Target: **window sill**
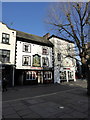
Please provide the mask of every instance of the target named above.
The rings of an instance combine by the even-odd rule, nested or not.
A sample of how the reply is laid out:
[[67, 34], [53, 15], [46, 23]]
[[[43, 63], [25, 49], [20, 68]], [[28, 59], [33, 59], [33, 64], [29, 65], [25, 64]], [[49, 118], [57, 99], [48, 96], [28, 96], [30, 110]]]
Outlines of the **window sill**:
[[21, 51], [27, 53], [31, 53], [31, 51]]
[[3, 44], [10, 45], [10, 43], [6, 43], [0, 42]]
[[30, 65], [21, 65], [24, 66], [32, 66]]

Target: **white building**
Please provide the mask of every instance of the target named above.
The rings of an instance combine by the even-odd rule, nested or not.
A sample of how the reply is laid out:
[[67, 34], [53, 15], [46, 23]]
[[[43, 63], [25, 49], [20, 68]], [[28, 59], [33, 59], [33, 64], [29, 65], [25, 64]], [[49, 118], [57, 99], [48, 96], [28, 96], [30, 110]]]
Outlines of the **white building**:
[[45, 39], [45, 38], [30, 34], [19, 31], [16, 31], [17, 35], [16, 36], [17, 40], [16, 45], [16, 63], [15, 80], [15, 85], [33, 84], [42, 83], [53, 83], [54, 79], [53, 81], [53, 71], [52, 54], [53, 45], [49, 40]]
[[[61, 38], [54, 35], [53, 34], [50, 38], [49, 36], [49, 41], [53, 43], [54, 47], [54, 83], [60, 83], [61, 80], [67, 80], [67, 83], [69, 80], [73, 80], [76, 81], [75, 76], [76, 61], [73, 57], [74, 53], [74, 43], [72, 41], [68, 41], [64, 39], [62, 40]], [[68, 55], [72, 56], [72, 58], [67, 56], [70, 56]]]
[[14, 76], [15, 62], [15, 51], [16, 37], [16, 31], [7, 27], [6, 25], [0, 22], [0, 69], [2, 76], [0, 79], [4, 78], [4, 77], [8, 80], [9, 84], [9, 86], [13, 86], [14, 84]]

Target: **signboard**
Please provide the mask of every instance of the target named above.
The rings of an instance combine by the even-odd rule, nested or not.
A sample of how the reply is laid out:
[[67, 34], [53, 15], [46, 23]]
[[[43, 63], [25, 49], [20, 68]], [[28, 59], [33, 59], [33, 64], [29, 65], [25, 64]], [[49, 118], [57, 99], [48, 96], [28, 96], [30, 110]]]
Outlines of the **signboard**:
[[41, 65], [40, 62], [41, 64], [41, 60], [39, 55], [37, 54], [35, 55], [33, 55], [33, 66], [38, 67], [42, 66]]
[[29, 69], [33, 69], [38, 70], [38, 69], [41, 70], [44, 68], [40, 67], [32, 67]]

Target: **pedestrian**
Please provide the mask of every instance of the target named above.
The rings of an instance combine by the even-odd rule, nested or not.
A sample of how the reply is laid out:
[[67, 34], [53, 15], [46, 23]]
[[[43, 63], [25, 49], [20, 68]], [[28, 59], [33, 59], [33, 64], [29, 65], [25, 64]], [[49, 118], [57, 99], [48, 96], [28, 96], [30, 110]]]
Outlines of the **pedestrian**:
[[2, 81], [2, 88], [4, 93], [4, 90], [8, 91], [7, 90], [7, 81], [5, 77], [4, 77]]

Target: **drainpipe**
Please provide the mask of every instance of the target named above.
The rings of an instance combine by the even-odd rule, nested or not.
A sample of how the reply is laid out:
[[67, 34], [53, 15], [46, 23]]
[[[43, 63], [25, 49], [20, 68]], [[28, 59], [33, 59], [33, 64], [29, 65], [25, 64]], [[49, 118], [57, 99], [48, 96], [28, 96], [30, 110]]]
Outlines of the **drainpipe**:
[[14, 77], [15, 71], [15, 67], [13, 65], [13, 72], [12, 81], [12, 85], [14, 88]]

